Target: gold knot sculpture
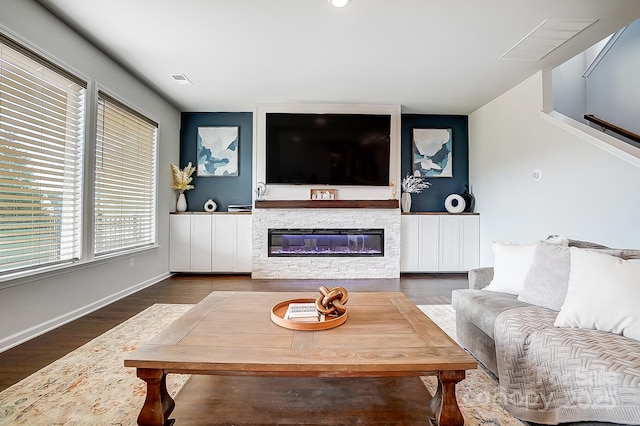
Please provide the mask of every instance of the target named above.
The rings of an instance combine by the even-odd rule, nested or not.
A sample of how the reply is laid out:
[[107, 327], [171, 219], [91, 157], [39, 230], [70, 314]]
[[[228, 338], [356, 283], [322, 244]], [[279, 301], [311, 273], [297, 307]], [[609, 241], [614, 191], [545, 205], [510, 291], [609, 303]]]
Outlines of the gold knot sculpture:
[[348, 302], [348, 291], [342, 287], [336, 287], [329, 289], [324, 286], [320, 286], [319, 290], [321, 294], [315, 301], [316, 308], [321, 314], [328, 315], [343, 315], [346, 311], [345, 304]]

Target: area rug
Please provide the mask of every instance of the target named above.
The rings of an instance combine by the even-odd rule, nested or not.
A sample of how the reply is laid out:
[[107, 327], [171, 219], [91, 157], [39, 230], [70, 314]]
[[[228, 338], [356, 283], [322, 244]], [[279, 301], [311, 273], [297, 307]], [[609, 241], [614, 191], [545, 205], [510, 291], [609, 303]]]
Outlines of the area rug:
[[[193, 306], [187, 305], [156, 304], [11, 387], [0, 393], [0, 425], [62, 425], [66, 426], [95, 425], [135, 425], [137, 416], [144, 401], [145, 383], [136, 377], [135, 369], [123, 367], [123, 360], [140, 345], [150, 339]], [[467, 378], [457, 386], [457, 397], [467, 425], [474, 426], [486, 425], [519, 426], [525, 425], [500, 407], [498, 384], [483, 369], [467, 372]], [[424, 305], [418, 307], [429, 316], [446, 332], [455, 339], [455, 317], [453, 309], [447, 305]], [[174, 397], [190, 376], [170, 374], [166, 383], [170, 393]], [[424, 377], [423, 381], [431, 393], [435, 393], [436, 383], [432, 377]]]
[[[145, 383], [136, 377], [136, 368], [124, 368], [123, 360], [139, 346], [156, 335], [193, 306], [184, 304], [155, 304], [133, 317], [0, 393], [0, 425], [63, 425], [67, 426], [104, 425], [135, 425], [138, 414], [144, 402], [146, 391]], [[168, 391], [174, 396], [190, 376], [171, 374], [167, 380]]]

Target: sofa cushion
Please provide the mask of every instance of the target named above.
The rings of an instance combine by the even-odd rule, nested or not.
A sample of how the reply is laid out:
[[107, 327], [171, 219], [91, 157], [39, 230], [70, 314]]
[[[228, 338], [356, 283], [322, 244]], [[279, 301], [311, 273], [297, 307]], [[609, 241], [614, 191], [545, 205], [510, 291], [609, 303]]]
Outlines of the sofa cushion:
[[488, 292], [483, 290], [457, 289], [452, 291], [452, 306], [456, 311], [456, 313], [475, 325], [493, 339], [494, 335], [494, 323], [497, 316], [502, 312], [516, 307], [529, 306], [531, 305], [517, 300], [515, 295], [505, 293], [493, 292]]
[[599, 330], [619, 334], [640, 341], [640, 316], [638, 308], [638, 300], [640, 300], [640, 285], [638, 281], [640, 274], [640, 259], [628, 260], [590, 250], [582, 250], [574, 247], [570, 249], [571, 257], [571, 269], [566, 299], [556, 319], [554, 325], [558, 327], [574, 327]]
[[490, 291], [513, 294], [517, 296], [520, 292], [527, 274], [531, 266], [537, 244], [526, 244], [522, 245], [500, 242], [493, 243], [494, 261], [494, 272], [493, 279], [485, 289]]
[[[537, 245], [531, 266], [518, 296], [518, 300], [557, 311], [560, 311], [566, 297], [571, 267], [570, 247], [559, 245], [555, 243], [550, 243], [546, 241]], [[611, 249], [592, 243], [581, 242], [582, 249], [627, 259], [640, 259], [640, 250], [628, 249]]]
[[524, 281], [522, 289], [518, 297], [520, 301], [554, 310], [559, 311], [564, 301], [567, 292], [570, 270], [570, 249], [566, 246], [542, 242], [537, 245], [534, 255], [532, 264]]

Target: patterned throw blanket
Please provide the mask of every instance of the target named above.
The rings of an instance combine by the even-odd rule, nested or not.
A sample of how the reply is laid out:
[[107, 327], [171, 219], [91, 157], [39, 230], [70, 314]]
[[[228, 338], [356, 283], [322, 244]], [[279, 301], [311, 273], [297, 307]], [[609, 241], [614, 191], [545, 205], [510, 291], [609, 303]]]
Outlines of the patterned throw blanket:
[[640, 342], [611, 333], [573, 328], [559, 328], [552, 326], [558, 312], [536, 307], [520, 307], [503, 312], [497, 318], [494, 331], [502, 401], [503, 406], [519, 418], [534, 422], [548, 424], [589, 420], [629, 424], [637, 424], [640, 418]]

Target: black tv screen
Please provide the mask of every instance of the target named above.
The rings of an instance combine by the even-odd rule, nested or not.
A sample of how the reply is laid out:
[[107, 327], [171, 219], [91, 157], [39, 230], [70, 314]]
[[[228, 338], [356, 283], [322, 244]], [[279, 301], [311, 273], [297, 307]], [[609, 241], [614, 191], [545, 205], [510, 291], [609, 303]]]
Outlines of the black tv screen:
[[266, 184], [312, 184], [384, 186], [389, 185], [389, 176], [391, 120], [391, 115], [266, 113]]

